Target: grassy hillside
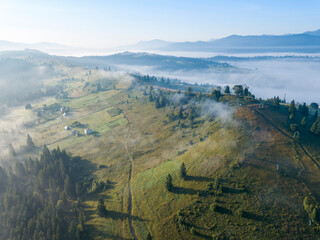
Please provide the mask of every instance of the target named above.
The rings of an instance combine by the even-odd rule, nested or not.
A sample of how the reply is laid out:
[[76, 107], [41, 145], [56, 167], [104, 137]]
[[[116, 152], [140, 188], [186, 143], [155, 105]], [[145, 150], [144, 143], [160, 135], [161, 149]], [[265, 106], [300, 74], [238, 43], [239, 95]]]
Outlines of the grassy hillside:
[[[74, 156], [80, 156], [85, 170], [82, 184], [87, 187], [85, 193], [78, 197], [84, 210], [87, 239], [133, 239], [132, 227], [137, 239], [147, 239], [149, 234], [154, 239], [319, 239], [318, 226], [315, 221], [309, 227], [309, 216], [302, 203], [307, 195], [316, 207], [319, 199], [319, 137], [309, 134], [307, 130], [302, 131], [303, 137], [298, 141], [294, 139], [287, 122], [288, 116], [285, 104], [279, 110], [267, 104], [264, 108], [259, 108], [259, 102], [228, 95], [222, 96], [218, 103], [208, 95], [180, 93], [155, 86], [153, 90], [144, 82], [133, 83], [133, 78], [127, 75], [90, 69], [59, 66], [64, 78], [49, 79], [45, 84], [50, 85], [61, 84], [68, 97], [56, 98], [45, 98], [31, 103], [33, 110], [27, 110], [22, 107], [13, 108], [8, 116], [23, 114], [31, 114], [31, 125], [20, 129], [21, 135], [29, 133], [37, 147], [33, 151], [25, 152], [19, 150], [19, 143], [13, 143], [18, 155], [15, 159], [37, 156], [43, 144], [47, 145], [49, 149], [54, 149], [58, 146]], [[103, 218], [96, 213], [99, 196], [104, 199], [107, 212]], [[156, 108], [156, 98], [161, 95], [166, 97], [166, 105]], [[166, 178], [169, 173], [173, 179], [173, 187], [171, 191], [166, 190]], [[184, 178], [180, 178], [180, 167], [183, 162], [186, 167], [188, 175]], [[93, 182], [107, 183], [104, 188], [93, 189]], [[85, 128], [90, 128], [93, 134], [87, 135], [83, 134]], [[192, 111], [197, 112], [192, 120], [190, 116]], [[155, 98], [150, 101], [150, 91]], [[72, 130], [79, 133], [72, 136]], [[64, 130], [67, 125], [71, 130]], [[181, 108], [182, 116], [178, 117]]]

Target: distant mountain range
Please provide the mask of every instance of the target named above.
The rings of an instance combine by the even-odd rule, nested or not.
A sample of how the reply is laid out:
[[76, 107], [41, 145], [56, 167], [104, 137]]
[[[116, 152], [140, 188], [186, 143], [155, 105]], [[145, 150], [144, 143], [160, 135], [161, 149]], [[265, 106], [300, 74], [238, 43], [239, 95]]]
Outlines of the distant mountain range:
[[287, 52], [304, 52], [309, 53], [320, 52], [320, 30], [316, 30], [298, 34], [272, 35], [250, 35], [246, 36], [236, 35], [232, 35], [224, 38], [208, 41], [186, 42], [167, 42], [159, 40], [155, 40], [137, 43], [137, 44], [126, 47], [131, 50], [148, 50], [171, 51], [187, 51], [210, 52]]
[[[320, 53], [320, 30], [310, 31], [299, 34], [271, 35], [250, 35], [246, 36], [236, 35], [232, 35], [224, 38], [207, 41], [185, 42], [169, 42], [157, 39], [149, 41], [142, 41], [132, 45], [115, 47], [110, 49], [101, 49], [101, 52], [128, 51], [163, 51], [202, 52], [244, 53], [286, 52], [301, 53]], [[58, 55], [64, 51], [67, 52], [83, 51], [83, 49], [78, 49], [54, 43], [48, 43], [46, 42], [30, 44], [12, 42], [4, 41], [0, 41], [0, 51], [7, 50], [21, 50], [26, 48], [35, 49], [46, 52], [52, 53], [56, 52]], [[90, 50], [86, 49], [90, 56], [91, 55], [99, 53], [99, 49], [92, 49], [90, 54]]]

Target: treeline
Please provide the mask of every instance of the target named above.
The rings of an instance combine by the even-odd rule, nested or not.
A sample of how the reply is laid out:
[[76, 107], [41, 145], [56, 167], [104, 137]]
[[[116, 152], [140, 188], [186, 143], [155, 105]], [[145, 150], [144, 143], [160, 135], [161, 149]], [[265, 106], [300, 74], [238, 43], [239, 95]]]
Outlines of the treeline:
[[[311, 133], [315, 135], [320, 136], [320, 118], [318, 115], [318, 105], [315, 103], [313, 103], [309, 106], [316, 111], [312, 114], [309, 108], [306, 104], [307, 103], [299, 104], [298, 103], [298, 107], [294, 100], [293, 99], [287, 108], [288, 114], [289, 129], [294, 133], [294, 137], [298, 140], [301, 136], [301, 133], [306, 130], [310, 131]], [[279, 108], [280, 108], [279, 103], [279, 98], [274, 98], [274, 107]]]
[[97, 93], [101, 91], [105, 91], [113, 89], [116, 89], [116, 85], [118, 81], [116, 79], [110, 78], [102, 78], [97, 80], [93, 83], [87, 82], [85, 82], [83, 89], [84, 90], [86, 90], [92, 93]]
[[77, 182], [77, 173], [80, 170], [79, 159], [73, 158], [58, 148], [50, 151], [45, 145], [40, 159], [29, 159], [23, 163], [17, 162], [14, 169], [6, 170], [0, 168], [0, 192], [2, 200], [0, 203], [0, 239], [25, 240], [54, 240], [85, 239], [86, 232], [84, 215], [79, 198], [83, 192], [82, 186]]
[[200, 110], [196, 103], [203, 97], [207, 97], [204, 94], [195, 99], [195, 95], [191, 93], [191, 88], [188, 88], [188, 90], [185, 94], [180, 91], [176, 92], [164, 91], [160, 89], [154, 89], [151, 85], [147, 94], [146, 88], [143, 95], [148, 95], [149, 102], [154, 102], [155, 108], [159, 109], [167, 106], [171, 106], [179, 110], [177, 112], [173, 111], [168, 114], [168, 117], [170, 121], [186, 119], [189, 119], [191, 125], [196, 117], [199, 116], [199, 112]]
[[196, 84], [198, 83], [193, 84], [187, 83], [182, 81], [178, 79], [167, 78], [154, 76], [147, 75], [143, 75], [136, 73], [138, 74], [131, 74], [137, 81], [139, 83], [151, 85], [160, 87], [173, 89], [175, 90], [186, 91], [188, 87], [192, 87], [195, 92], [199, 92], [210, 93], [210, 89], [212, 89], [216, 87], [215, 85], [207, 84]]
[[[168, 91], [164, 89], [160, 88], [154, 88], [153, 86], [145, 87], [143, 94], [148, 97], [149, 102], [154, 102], [155, 108], [172, 107], [174, 111], [172, 111], [167, 115], [170, 121], [179, 120], [185, 119], [190, 120], [190, 127], [194, 122], [195, 118], [201, 115], [205, 115], [207, 119], [212, 120], [219, 115], [218, 110], [215, 110], [213, 106], [217, 102], [230, 102], [230, 97], [235, 99], [236, 95], [247, 101], [255, 100], [255, 96], [251, 94], [247, 87], [243, 87], [242, 85], [235, 85], [233, 88], [235, 95], [232, 94], [229, 86], [226, 86], [223, 90], [221, 87], [217, 87], [210, 93], [195, 92], [193, 88], [189, 87], [184, 91]], [[223, 107], [225, 111], [228, 107], [226, 103]], [[179, 121], [178, 125], [185, 126]]]

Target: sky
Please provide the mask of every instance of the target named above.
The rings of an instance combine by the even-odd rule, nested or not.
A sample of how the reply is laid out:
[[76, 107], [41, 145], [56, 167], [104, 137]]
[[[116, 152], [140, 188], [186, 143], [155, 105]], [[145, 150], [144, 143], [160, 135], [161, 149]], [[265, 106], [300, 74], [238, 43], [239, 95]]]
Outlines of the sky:
[[195, 0], [106, 0], [102, 1], [96, 0], [85, 1], [81, 0], [53, 0], [49, 1], [43, 0], [14, 0], [6, 1], [0, 0], [0, 40], [29, 43], [42, 42], [52, 42], [75, 47], [98, 48], [105, 48], [130, 44], [143, 40], [160, 39], [170, 41], [188, 41], [207, 40], [219, 38], [234, 34], [245, 35], [274, 34], [299, 33], [320, 28], [320, 0]]

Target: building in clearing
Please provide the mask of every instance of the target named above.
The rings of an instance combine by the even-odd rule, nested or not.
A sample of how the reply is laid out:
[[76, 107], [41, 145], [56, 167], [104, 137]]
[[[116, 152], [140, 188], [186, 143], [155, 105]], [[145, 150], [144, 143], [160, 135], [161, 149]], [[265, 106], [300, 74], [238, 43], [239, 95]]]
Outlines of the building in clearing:
[[70, 130], [70, 127], [69, 126], [65, 126], [64, 129], [66, 130]]
[[84, 131], [85, 135], [88, 135], [92, 133], [92, 130], [88, 128], [87, 127]]

